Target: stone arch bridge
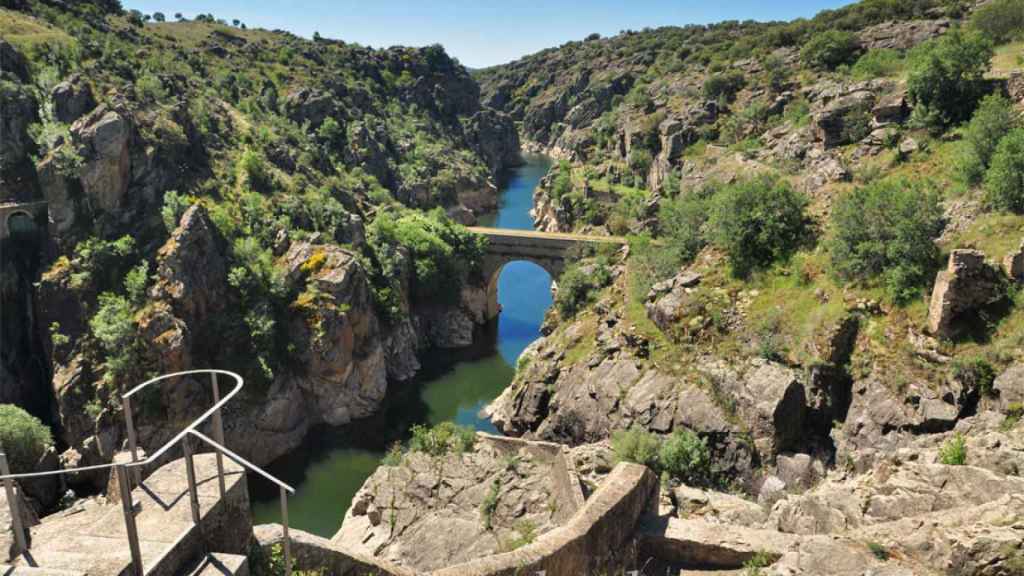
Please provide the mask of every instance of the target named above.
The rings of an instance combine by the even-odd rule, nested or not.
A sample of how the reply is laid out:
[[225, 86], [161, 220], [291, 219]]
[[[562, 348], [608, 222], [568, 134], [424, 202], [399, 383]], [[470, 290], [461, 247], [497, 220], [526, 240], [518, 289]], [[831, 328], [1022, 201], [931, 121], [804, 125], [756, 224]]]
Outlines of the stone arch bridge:
[[0, 240], [8, 238], [11, 232], [11, 223], [21, 217], [26, 217], [33, 223], [37, 225], [41, 225], [45, 228], [47, 217], [47, 202], [43, 201], [35, 202], [10, 202], [0, 203]]
[[489, 241], [483, 264], [483, 273], [488, 282], [488, 317], [492, 318], [498, 315], [497, 291], [498, 279], [504, 266], [512, 261], [529, 261], [543, 268], [553, 279], [557, 279], [562, 273], [573, 254], [572, 249], [582, 244], [599, 245], [625, 245], [626, 239], [619, 237], [599, 236], [479, 227], [469, 227], [471, 231], [485, 236]]

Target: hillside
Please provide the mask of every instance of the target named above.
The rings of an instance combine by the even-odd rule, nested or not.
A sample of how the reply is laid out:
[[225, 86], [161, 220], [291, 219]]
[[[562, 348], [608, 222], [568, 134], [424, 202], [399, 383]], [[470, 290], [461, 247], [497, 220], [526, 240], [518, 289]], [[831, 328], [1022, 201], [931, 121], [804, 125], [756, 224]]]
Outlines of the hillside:
[[[112, 3], [31, 1], [0, 9], [0, 51], [2, 55], [3, 169], [0, 203], [48, 201], [49, 220], [23, 226], [4, 246], [3, 401], [24, 405], [55, 426], [66, 466], [108, 461], [123, 442], [118, 392], [153, 375], [203, 366], [229, 367], [247, 376], [249, 407], [232, 416], [228, 425], [242, 452], [266, 463], [298, 443], [318, 422], [341, 424], [372, 413], [385, 395], [388, 380], [407, 380], [419, 370], [418, 349], [467, 346], [484, 317], [476, 300], [480, 243], [446, 215], [468, 222], [496, 205], [496, 175], [519, 160], [518, 137], [506, 115], [480, 105], [478, 84], [440, 46], [375, 50], [327, 39], [305, 40], [284, 32], [247, 29], [203, 17], [193, 21], [147, 22]], [[147, 425], [142, 444], [155, 447], [210, 394], [205, 385], [183, 385], [144, 402], [143, 415], [171, 414], [168, 423]]]

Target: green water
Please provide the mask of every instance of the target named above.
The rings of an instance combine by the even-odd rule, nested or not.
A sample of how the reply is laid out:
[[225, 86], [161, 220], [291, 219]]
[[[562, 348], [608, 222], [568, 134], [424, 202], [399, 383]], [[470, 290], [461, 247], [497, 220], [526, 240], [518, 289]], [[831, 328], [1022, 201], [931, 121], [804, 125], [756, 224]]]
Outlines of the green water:
[[[406, 440], [412, 425], [452, 421], [488, 432], [496, 432], [492, 424], [479, 416], [480, 410], [498, 395], [513, 380], [516, 358], [538, 335], [545, 311], [551, 304], [550, 277], [538, 266], [525, 262], [514, 262], [505, 266], [499, 279], [498, 298], [503, 310], [498, 320], [479, 330], [472, 348], [455, 352], [433, 351], [422, 354], [423, 368], [413, 383], [391, 383], [387, 399], [375, 416], [338, 428], [320, 428], [309, 434], [303, 446], [269, 465], [268, 470], [297, 488], [297, 493], [289, 498], [289, 521], [292, 526], [328, 538], [337, 531], [353, 496], [377, 467], [387, 448], [394, 442]], [[481, 220], [481, 225], [523, 229], [533, 229], [529, 214], [533, 190], [550, 166], [549, 160], [542, 157], [526, 157], [524, 165], [511, 171], [501, 187], [499, 209], [495, 215]], [[249, 475], [255, 523], [280, 522], [280, 513], [277, 489], [256, 476]]]

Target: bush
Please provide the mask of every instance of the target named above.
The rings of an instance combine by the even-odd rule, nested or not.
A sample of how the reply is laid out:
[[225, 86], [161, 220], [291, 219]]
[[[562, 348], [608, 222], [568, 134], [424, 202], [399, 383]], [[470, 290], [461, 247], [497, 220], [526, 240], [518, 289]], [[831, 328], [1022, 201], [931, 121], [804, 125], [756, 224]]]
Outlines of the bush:
[[855, 34], [851, 32], [832, 29], [817, 34], [805, 43], [800, 52], [800, 58], [804, 65], [813, 68], [832, 70], [843, 64], [847, 64], [853, 61], [860, 49], [859, 43]]
[[705, 441], [690, 430], [675, 430], [664, 442], [661, 446], [658, 455], [658, 463], [662, 471], [687, 484], [695, 485], [707, 482], [710, 477], [710, 454]]
[[965, 130], [964, 139], [984, 168], [988, 167], [1002, 138], [1016, 126], [1018, 117], [1012, 103], [1002, 95], [993, 94], [983, 98]]
[[1024, 128], [1018, 128], [1013, 130], [1001, 140], [992, 158], [991, 164], [985, 176], [985, 196], [987, 204], [996, 209], [1012, 211], [1019, 214], [1024, 212]]
[[866, 280], [881, 278], [895, 301], [903, 301], [911, 296], [929, 276], [939, 257], [939, 252], [933, 241], [942, 230], [942, 213], [937, 192], [917, 182], [901, 179], [886, 179], [857, 188], [840, 198], [833, 209], [831, 220], [832, 235], [828, 246], [833, 267], [840, 277], [850, 280]]
[[738, 71], [732, 71], [719, 74], [712, 74], [705, 79], [703, 86], [704, 97], [709, 100], [719, 100], [732, 101], [738, 91], [744, 87], [745, 83], [745, 79], [743, 73]]
[[977, 9], [971, 17], [970, 23], [972, 27], [986, 34], [999, 44], [1024, 37], [1024, 4], [1019, 0], [994, 0], [989, 3]]
[[404, 262], [397, 249], [405, 248], [408, 252], [414, 275], [412, 285], [413, 297], [418, 300], [438, 300], [449, 302], [458, 297], [459, 291], [468, 274], [478, 272], [484, 254], [485, 240], [449, 219], [442, 210], [438, 209], [427, 214], [411, 211], [396, 213], [383, 211], [367, 228], [367, 241], [380, 263], [382, 278], [392, 280], [400, 278]]
[[993, 384], [996, 377], [996, 372], [992, 365], [982, 358], [974, 358], [967, 360], [962, 360], [958, 358], [953, 363], [953, 377], [960, 382], [968, 389], [977, 390], [982, 396], [991, 396], [993, 392]]
[[904, 65], [904, 59], [898, 51], [890, 49], [872, 49], [861, 56], [851, 68], [851, 73], [854, 78], [861, 80], [895, 76], [902, 72]]
[[661, 441], [656, 435], [638, 426], [634, 426], [626, 430], [620, 430], [614, 433], [611, 440], [613, 451], [617, 460], [621, 462], [631, 462], [644, 465], [654, 469], [658, 468]]
[[0, 404], [0, 448], [7, 454], [12, 473], [25, 473], [33, 471], [35, 466], [44, 454], [53, 444], [51, 432], [42, 422], [19, 407], [11, 404]]
[[163, 205], [161, 209], [161, 216], [166, 229], [169, 235], [177, 228], [181, 217], [190, 205], [191, 203], [188, 196], [180, 194], [176, 191], [172, 190], [164, 193]]
[[958, 432], [941, 446], [939, 452], [939, 459], [942, 464], [949, 465], [962, 465], [966, 464], [967, 454], [966, 439]]
[[451, 452], [460, 453], [473, 451], [476, 438], [474, 430], [467, 426], [459, 426], [451, 422], [444, 422], [432, 427], [428, 427], [421, 425], [414, 425], [411, 430], [412, 435], [409, 445], [410, 451], [421, 452], [434, 456], [443, 456]]
[[970, 117], [978, 101], [985, 92], [984, 74], [988, 71], [993, 53], [991, 41], [978, 32], [966, 32], [955, 28], [942, 37], [924, 43], [911, 53], [908, 79], [908, 94], [915, 107], [914, 114], [916, 123], [938, 128], [961, 122]]
[[767, 266], [791, 253], [804, 239], [807, 232], [807, 223], [804, 211], [808, 201], [803, 194], [797, 192], [785, 181], [775, 176], [763, 175], [725, 187], [712, 198], [708, 225], [711, 241], [727, 253], [732, 267], [733, 274], [739, 277], [746, 277], [753, 269]]
[[610, 273], [605, 262], [599, 261], [587, 266], [575, 265], [565, 270], [558, 280], [554, 304], [562, 316], [567, 318], [572, 316], [591, 300], [594, 292], [606, 286], [610, 280]]

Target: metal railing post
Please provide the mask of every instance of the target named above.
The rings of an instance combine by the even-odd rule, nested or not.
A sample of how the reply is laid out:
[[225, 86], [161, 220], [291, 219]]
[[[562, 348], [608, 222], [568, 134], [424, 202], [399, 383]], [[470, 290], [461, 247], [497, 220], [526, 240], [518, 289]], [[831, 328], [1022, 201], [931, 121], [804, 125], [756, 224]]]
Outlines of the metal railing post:
[[[16, 547], [15, 556], [28, 551], [22, 518], [16, 495], [14, 481], [8, 478], [4, 480], [4, 486], [11, 516], [12, 529], [14, 533]], [[0, 475], [6, 476], [11, 474], [6, 455], [0, 446]]]
[[193, 457], [191, 445], [191, 438], [185, 435], [181, 440], [185, 461], [192, 518], [195, 525], [199, 525], [200, 521], [200, 514], [195, 473]]
[[[129, 397], [123, 397], [123, 410], [125, 415], [128, 444], [131, 455], [131, 461], [134, 465], [138, 461], [137, 452], [137, 442], [136, 433], [133, 421], [133, 417], [130, 399]], [[141, 472], [140, 467], [132, 467], [132, 474], [134, 478], [134, 482], [136, 486], [141, 484]]]
[[115, 468], [122, 504], [123, 513], [132, 561], [132, 573], [136, 576], [143, 576], [143, 564], [134, 512], [129, 475], [126, 465], [121, 464]]
[[[213, 437], [219, 444], [224, 445], [224, 432], [222, 416], [220, 407], [212, 414], [212, 419]], [[225, 497], [226, 489], [226, 484], [224, 472], [223, 455], [219, 450], [215, 450], [220, 494], [221, 498]], [[220, 394], [217, 373], [211, 373], [214, 404], [220, 403]]]
[[291, 576], [292, 571], [288, 515], [287, 498], [287, 492], [284, 487], [280, 487], [280, 494], [283, 534], [283, 540], [285, 571], [285, 576]]

